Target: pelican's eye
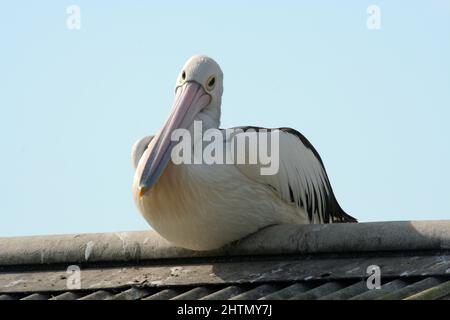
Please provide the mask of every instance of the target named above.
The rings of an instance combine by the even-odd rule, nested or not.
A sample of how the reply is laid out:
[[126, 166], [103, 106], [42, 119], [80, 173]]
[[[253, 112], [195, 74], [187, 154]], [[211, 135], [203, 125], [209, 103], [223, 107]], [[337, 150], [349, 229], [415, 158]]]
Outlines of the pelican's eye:
[[207, 80], [207, 84], [206, 87], [208, 91], [210, 91], [214, 89], [215, 84], [216, 80], [214, 76], [212, 76]]
[[186, 80], [186, 73], [187, 72], [183, 71], [181, 77], [183, 81]]

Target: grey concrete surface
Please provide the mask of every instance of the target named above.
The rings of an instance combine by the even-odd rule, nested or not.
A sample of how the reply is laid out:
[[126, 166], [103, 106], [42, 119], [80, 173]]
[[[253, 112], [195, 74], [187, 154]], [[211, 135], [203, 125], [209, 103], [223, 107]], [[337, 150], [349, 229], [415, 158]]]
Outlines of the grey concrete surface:
[[450, 249], [450, 220], [443, 221], [411, 221], [321, 225], [282, 225], [270, 227], [237, 242], [218, 250], [206, 252], [197, 252], [175, 247], [153, 231], [118, 232], [114, 233], [60, 235], [0, 238], [0, 266], [27, 265], [40, 265], [60, 263], [70, 263], [79, 264], [95, 262], [134, 262], [159, 259], [245, 255], [299, 254], [391, 251], [444, 250]]

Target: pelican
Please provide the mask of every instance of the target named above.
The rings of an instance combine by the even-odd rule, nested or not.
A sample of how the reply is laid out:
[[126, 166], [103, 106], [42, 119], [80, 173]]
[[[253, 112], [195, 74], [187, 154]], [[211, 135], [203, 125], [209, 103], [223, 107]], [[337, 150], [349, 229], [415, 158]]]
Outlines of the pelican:
[[[259, 161], [255, 164], [193, 163], [175, 163], [170, 155], [178, 143], [171, 138], [176, 129], [184, 129], [192, 133], [196, 122], [202, 122], [202, 133], [209, 129], [219, 129], [221, 113], [221, 103], [223, 91], [223, 74], [219, 64], [207, 56], [197, 55], [189, 59], [181, 70], [176, 81], [175, 100], [170, 115], [160, 131], [155, 135], [142, 138], [132, 146], [132, 161], [135, 171], [132, 189], [135, 202], [140, 212], [153, 229], [174, 245], [193, 250], [213, 250], [240, 239], [271, 225], [282, 224], [295, 224], [357, 222], [355, 218], [345, 213], [336, 200], [321, 158], [313, 146], [301, 133], [289, 128], [268, 129], [279, 133], [279, 170], [273, 175], [262, 175], [258, 169], [264, 165]], [[236, 135], [260, 131], [264, 128], [252, 127], [239, 127], [243, 133], [237, 133]], [[224, 136], [225, 140], [232, 138]]]

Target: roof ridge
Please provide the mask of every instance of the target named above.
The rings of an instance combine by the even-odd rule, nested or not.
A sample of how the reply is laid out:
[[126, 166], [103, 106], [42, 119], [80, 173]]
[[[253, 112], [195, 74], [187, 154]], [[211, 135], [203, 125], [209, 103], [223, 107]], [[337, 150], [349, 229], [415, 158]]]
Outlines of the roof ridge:
[[280, 225], [269, 227], [233, 244], [218, 250], [200, 252], [179, 248], [172, 245], [153, 231], [142, 231], [84, 234], [37, 236], [13, 237], [0, 238], [0, 266], [29, 265], [42, 265], [62, 263], [70, 263], [79, 264], [97, 262], [133, 262], [147, 260], [228, 256], [258, 255], [301, 254], [391, 251], [436, 250], [450, 250], [450, 219], [441, 221], [408, 221], [374, 222], [351, 224], [289, 225]]

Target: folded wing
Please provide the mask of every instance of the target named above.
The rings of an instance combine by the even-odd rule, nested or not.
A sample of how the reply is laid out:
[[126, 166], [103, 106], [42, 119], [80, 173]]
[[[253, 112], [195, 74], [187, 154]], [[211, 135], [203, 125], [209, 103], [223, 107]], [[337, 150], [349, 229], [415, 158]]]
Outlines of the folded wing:
[[318, 223], [356, 222], [357, 220], [344, 212], [336, 200], [323, 163], [318, 153], [308, 140], [300, 133], [293, 129], [289, 128], [284, 128], [270, 129], [255, 127], [240, 127], [232, 129], [242, 129], [243, 132], [233, 135], [233, 138], [239, 138], [239, 135], [244, 135], [249, 138], [252, 134], [257, 135], [259, 140], [264, 136], [260, 134], [264, 132], [278, 133], [279, 139], [279, 169], [274, 175], [262, 175], [260, 170], [263, 166], [259, 157], [257, 164], [235, 164], [241, 173], [245, 175], [252, 180], [266, 185], [273, 190], [285, 201], [302, 208], [308, 213], [308, 217], [311, 222]]

